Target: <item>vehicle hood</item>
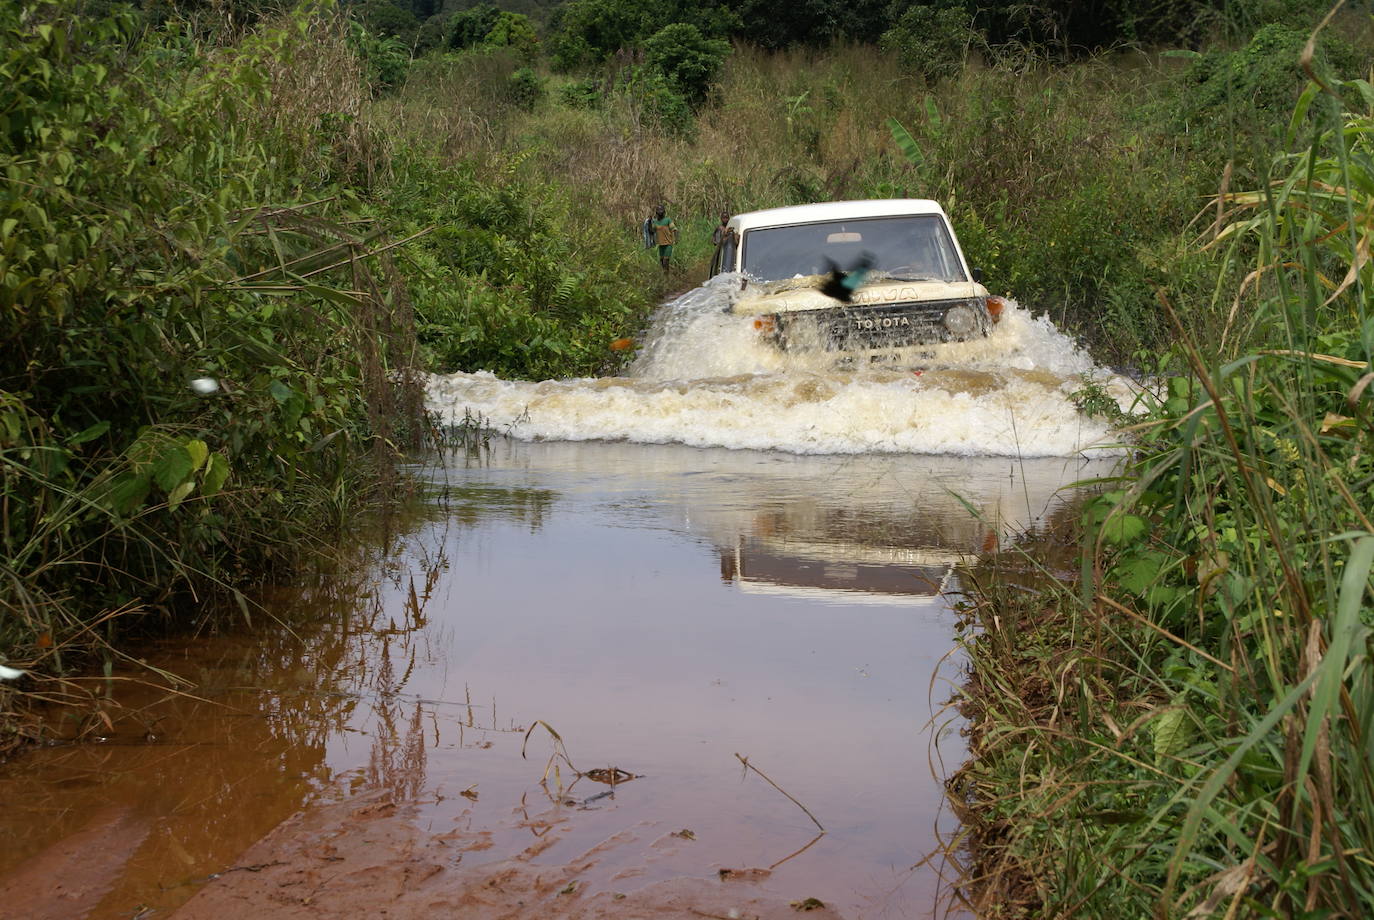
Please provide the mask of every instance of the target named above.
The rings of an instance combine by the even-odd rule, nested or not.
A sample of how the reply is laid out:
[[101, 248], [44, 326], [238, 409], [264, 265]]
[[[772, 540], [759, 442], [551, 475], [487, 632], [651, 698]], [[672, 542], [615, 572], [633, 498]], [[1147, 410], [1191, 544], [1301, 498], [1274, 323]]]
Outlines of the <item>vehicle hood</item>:
[[[738, 314], [782, 313], [841, 307], [840, 301], [822, 294], [818, 289], [827, 275], [813, 275], [778, 281], [748, 284], [737, 301], [731, 306], [731, 311]], [[914, 281], [892, 279], [878, 279], [859, 288], [851, 302], [850, 306], [880, 306], [888, 304], [929, 302], [986, 297], [988, 293], [984, 286], [975, 282]]]

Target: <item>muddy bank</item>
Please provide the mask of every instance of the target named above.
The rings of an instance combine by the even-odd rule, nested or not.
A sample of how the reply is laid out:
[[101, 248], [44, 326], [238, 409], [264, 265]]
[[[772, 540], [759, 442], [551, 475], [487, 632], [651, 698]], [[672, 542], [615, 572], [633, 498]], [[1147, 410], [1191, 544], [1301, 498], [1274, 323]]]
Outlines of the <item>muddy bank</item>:
[[525, 848], [493, 861], [480, 859], [493, 847], [491, 833], [420, 827], [418, 810], [382, 792], [293, 817], [252, 848], [173, 915], [178, 920], [215, 920], [235, 916], [325, 920], [372, 916], [415, 918], [447, 915], [482, 920], [535, 920], [539, 918], [650, 918], [693, 920], [703, 917], [742, 918], [842, 917], [801, 890], [791, 899], [767, 890], [768, 869], [760, 867], [723, 868], [716, 879], [678, 878], [642, 885], [640, 868], [609, 869], [625, 863], [625, 851], [648, 852], [648, 859], [678, 848], [710, 848], [710, 842], [679, 833], [658, 834], [643, 828], [629, 828], [563, 862], [542, 865], [538, 858], [564, 839], [569, 821], [555, 810], [521, 822], [529, 832]]

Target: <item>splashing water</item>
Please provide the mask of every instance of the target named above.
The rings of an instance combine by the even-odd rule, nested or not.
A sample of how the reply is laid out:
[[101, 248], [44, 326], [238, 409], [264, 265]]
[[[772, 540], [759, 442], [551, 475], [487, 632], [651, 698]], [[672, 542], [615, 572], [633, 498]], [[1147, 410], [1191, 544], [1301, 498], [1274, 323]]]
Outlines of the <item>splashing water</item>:
[[487, 372], [433, 376], [428, 383], [428, 405], [449, 423], [459, 423], [467, 412], [524, 440], [610, 440], [782, 451], [801, 454], [899, 453], [1022, 456], [1065, 456], [1087, 451], [1100, 455], [1118, 450], [1109, 424], [1079, 414], [1070, 396], [1088, 376], [1127, 406], [1133, 395], [1130, 382], [1101, 369], [1045, 317], [1035, 318], [1013, 302], [988, 338], [922, 350], [916, 364], [835, 367], [835, 352], [790, 353], [761, 341], [746, 318], [725, 312], [740, 288], [740, 275], [721, 275], [665, 305], [656, 314], [644, 346], [625, 377], [527, 382], [502, 380]]

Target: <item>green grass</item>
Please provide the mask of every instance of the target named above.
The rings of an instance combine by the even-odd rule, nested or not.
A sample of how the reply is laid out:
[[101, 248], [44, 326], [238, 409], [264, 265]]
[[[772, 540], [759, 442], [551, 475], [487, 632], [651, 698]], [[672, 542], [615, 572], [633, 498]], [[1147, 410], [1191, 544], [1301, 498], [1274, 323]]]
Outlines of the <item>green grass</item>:
[[[0, 13], [5, 56], [7, 130], [0, 142], [0, 218], [4, 239], [0, 262], [0, 496], [0, 656], [34, 674], [16, 686], [40, 699], [62, 698], [62, 672], [121, 658], [125, 636], [201, 616], [203, 599], [240, 592], [294, 562], [387, 488], [396, 456], [422, 433], [413, 320], [386, 260], [387, 230], [367, 215], [359, 194], [379, 172], [376, 145], [356, 118], [370, 92], [340, 20], [310, 9], [267, 23], [233, 46], [212, 46], [173, 32], [139, 35], [128, 12], [103, 21], [72, 16], [70, 4], [37, 0]], [[192, 389], [200, 377], [216, 381], [211, 393]]]
[[1368, 652], [1374, 644], [1374, 414], [1374, 308], [1370, 266], [1359, 254], [1374, 235], [1374, 125], [1369, 84], [1327, 81], [1303, 95], [1293, 127], [1307, 126], [1313, 147], [1275, 160], [1271, 184], [1224, 197], [1217, 243], [1222, 278], [1250, 277], [1226, 302], [1228, 335], [1203, 344], [1162, 296], [1187, 372], [1167, 381], [1134, 433], [1140, 449], [1124, 481], [1091, 502], [1081, 524], [1084, 550], [1076, 583], [1034, 579], [1030, 588], [992, 569], [979, 572], [967, 639], [972, 671], [966, 706], [974, 727], [973, 759], [957, 780], [977, 863], [969, 889], [991, 916], [1357, 917], [1374, 901], [1374, 676]]

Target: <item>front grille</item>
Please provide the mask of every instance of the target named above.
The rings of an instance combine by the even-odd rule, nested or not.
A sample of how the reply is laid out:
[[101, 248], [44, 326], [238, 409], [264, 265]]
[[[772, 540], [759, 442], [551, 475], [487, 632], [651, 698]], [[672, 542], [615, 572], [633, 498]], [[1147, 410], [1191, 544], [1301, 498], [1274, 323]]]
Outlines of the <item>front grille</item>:
[[[958, 305], [978, 306], [965, 299], [933, 302], [888, 304], [873, 306], [849, 305], [823, 309], [779, 314], [780, 336], [787, 346], [818, 347], [828, 350], [861, 350], [941, 343], [957, 339], [944, 327], [943, 316], [949, 308]], [[986, 334], [981, 325], [973, 335]]]

